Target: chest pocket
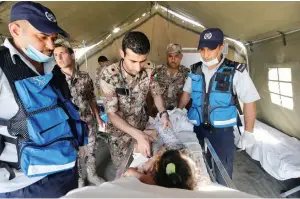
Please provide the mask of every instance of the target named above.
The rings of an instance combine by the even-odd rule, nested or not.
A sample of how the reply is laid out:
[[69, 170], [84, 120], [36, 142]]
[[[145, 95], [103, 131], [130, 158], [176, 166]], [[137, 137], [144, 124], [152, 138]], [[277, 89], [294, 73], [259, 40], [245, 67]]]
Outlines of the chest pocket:
[[134, 104], [134, 106], [138, 107], [142, 107], [146, 102], [146, 97], [148, 93], [149, 89], [149, 84], [145, 84], [145, 82], [140, 82], [139, 84], [135, 86], [135, 87], [132, 91], [132, 95], [131, 99], [133, 104]]

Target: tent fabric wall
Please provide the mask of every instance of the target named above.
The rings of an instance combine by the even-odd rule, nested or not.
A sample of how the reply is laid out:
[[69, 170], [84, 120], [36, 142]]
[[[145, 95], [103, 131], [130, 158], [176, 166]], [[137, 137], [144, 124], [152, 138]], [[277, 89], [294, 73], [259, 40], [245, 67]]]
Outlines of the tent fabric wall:
[[[286, 36], [287, 45], [285, 47], [281, 37], [274, 39], [265, 41], [260, 43], [254, 44], [253, 48], [253, 52], [248, 51], [250, 67], [250, 73], [256, 87], [262, 99], [257, 103], [257, 118], [275, 128], [293, 137], [300, 138], [300, 127], [299, 123], [300, 115], [300, 108], [299, 104], [300, 96], [300, 80], [298, 76], [300, 72], [300, 59], [299, 55], [300, 41], [300, 31]], [[273, 103], [272, 102], [271, 96], [268, 85], [270, 80], [268, 75], [270, 68], [291, 68], [292, 97], [294, 106], [292, 110]], [[286, 92], [287, 89], [281, 88], [279, 92]], [[284, 74], [282, 73], [278, 75]]]
[[[156, 64], [163, 64], [166, 60], [166, 48], [169, 43], [177, 43], [184, 47], [193, 48], [197, 48], [199, 39], [199, 34], [188, 30], [169, 21], [159, 15], [154, 15], [154, 16], [133, 30], [144, 32], [150, 40], [151, 50], [148, 59]], [[120, 57], [120, 50], [122, 43], [123, 36], [115, 40], [109, 45], [99, 51], [88, 58], [88, 71], [90, 75], [93, 80], [95, 79], [95, 72], [98, 65], [97, 59], [101, 55], [103, 55], [113, 62], [119, 61]], [[230, 48], [227, 56], [229, 59], [241, 62], [245, 62], [247, 61], [232, 49], [234, 48]], [[80, 66], [80, 70], [86, 70], [85, 63], [84, 61]], [[235, 45], [231, 43], [230, 45]]]

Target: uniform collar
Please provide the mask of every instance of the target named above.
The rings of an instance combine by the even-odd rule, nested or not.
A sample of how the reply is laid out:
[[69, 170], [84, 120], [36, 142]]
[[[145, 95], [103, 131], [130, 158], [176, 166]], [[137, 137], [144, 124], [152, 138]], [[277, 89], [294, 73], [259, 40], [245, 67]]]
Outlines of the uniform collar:
[[[182, 73], [184, 68], [183, 64], [182, 66], [181, 64], [178, 69], [178, 72], [176, 74]], [[169, 75], [168, 70], [167, 72], [168, 66], [167, 62], [166, 64], [163, 64], [163, 65], [165, 72], [165, 73]]]
[[[34, 66], [12, 45], [12, 40], [10, 39], [5, 39], [4, 43], [3, 44], [5, 47], [9, 49], [10, 55], [12, 60], [15, 65], [16, 63], [15, 56], [19, 56], [22, 61], [30, 68], [35, 72], [40, 75]], [[44, 73], [46, 74], [52, 72], [53, 69], [56, 64], [55, 60], [54, 59], [50, 61], [43, 64], [44, 69]]]
[[66, 74], [65, 75], [67, 80], [72, 79], [77, 79], [79, 77], [78, 72], [79, 71], [75, 69], [73, 75], [71, 76], [67, 74], [62, 70], [61, 69], [62, 73]]
[[125, 69], [123, 65], [123, 61], [121, 59], [120, 64], [120, 70], [121, 74], [126, 82], [129, 83], [133, 81], [133, 80], [137, 80], [140, 76], [141, 72], [136, 75], [135, 76], [128, 73]]

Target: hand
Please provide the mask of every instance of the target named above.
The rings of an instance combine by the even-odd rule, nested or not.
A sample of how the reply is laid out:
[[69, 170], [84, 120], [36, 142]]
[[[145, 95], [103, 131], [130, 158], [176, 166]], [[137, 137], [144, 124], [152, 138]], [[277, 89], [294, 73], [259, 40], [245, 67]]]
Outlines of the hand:
[[87, 145], [79, 147], [78, 157], [79, 156], [81, 158], [86, 158], [89, 152]]
[[152, 142], [155, 140], [150, 136], [141, 131], [136, 139], [137, 141], [137, 146], [138, 152], [142, 154], [144, 156], [148, 158], [149, 157], [151, 157], [151, 142]]
[[145, 129], [143, 132], [150, 136], [154, 139], [156, 139], [158, 135], [157, 131], [154, 129]]
[[256, 139], [255, 141], [254, 133], [248, 132], [249, 131], [244, 131], [241, 137], [240, 144], [241, 142], [241, 149], [244, 150], [251, 147], [256, 144]]
[[148, 174], [153, 172], [154, 171], [154, 167], [156, 162], [166, 150], [166, 147], [163, 146], [157, 153], [142, 166], [143, 170], [143, 173]]
[[169, 118], [168, 114], [162, 114], [161, 118], [160, 118], [163, 124], [163, 129], [166, 129], [167, 127], [172, 128], [172, 125], [169, 119]]

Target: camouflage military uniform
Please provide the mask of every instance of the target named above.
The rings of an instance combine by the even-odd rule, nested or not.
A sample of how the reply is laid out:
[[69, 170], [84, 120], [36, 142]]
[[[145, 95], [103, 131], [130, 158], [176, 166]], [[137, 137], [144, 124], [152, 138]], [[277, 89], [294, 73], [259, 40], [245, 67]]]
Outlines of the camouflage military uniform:
[[[149, 91], [151, 91], [152, 96], [161, 95], [161, 91], [157, 82], [153, 80], [152, 76], [151, 76], [153, 68], [146, 69], [142, 71], [136, 76], [132, 76], [127, 73], [122, 66], [121, 62], [118, 62], [107, 67], [101, 72], [100, 86], [104, 99], [104, 107], [106, 112], [116, 112], [122, 118], [135, 128], [142, 130], [144, 130], [148, 121], [148, 117], [145, 109], [146, 101], [146, 97]], [[110, 121], [107, 126], [107, 130], [111, 156], [114, 164], [118, 169], [124, 157], [133, 138], [128, 134], [119, 130]], [[126, 87], [130, 91], [128, 95], [123, 95], [116, 92], [116, 88], [123, 88]]]
[[100, 75], [102, 70], [106, 67], [112, 64], [110, 61], [107, 61], [105, 62], [99, 66], [96, 70], [95, 83], [97, 89], [100, 90]]
[[168, 67], [167, 64], [162, 64], [164, 65], [157, 66], [157, 79], [161, 89], [163, 93], [163, 96], [165, 103], [167, 109], [172, 109], [177, 106], [178, 101], [184, 85], [186, 78], [187, 78], [190, 71], [189, 69], [183, 66], [179, 66], [179, 71], [173, 76], [170, 75], [167, 70]]
[[[69, 86], [70, 91], [73, 98], [72, 99], [73, 103], [78, 106], [81, 119], [87, 123], [89, 129], [88, 144], [89, 153], [86, 160], [79, 160], [79, 175], [82, 181], [87, 179], [90, 182], [94, 184], [101, 184], [103, 181], [103, 179], [97, 176], [96, 172], [95, 157], [95, 152], [97, 148], [96, 135], [97, 129], [96, 120], [93, 114], [91, 109], [90, 102], [95, 101], [94, 89], [92, 80], [88, 74], [88, 73], [81, 71], [76, 71], [72, 78], [66, 74], [66, 79]], [[86, 166], [86, 174], [83, 170]], [[80, 162], [84, 164], [83, 166]]]

